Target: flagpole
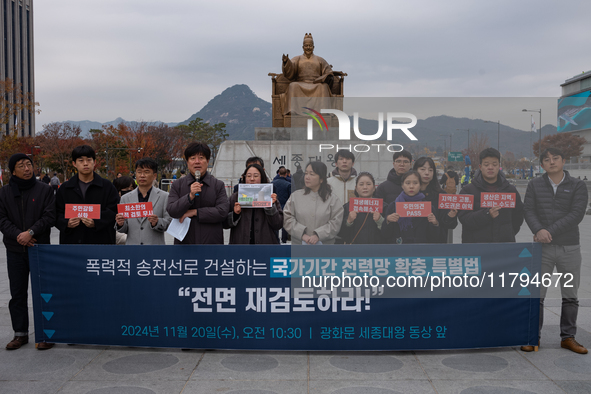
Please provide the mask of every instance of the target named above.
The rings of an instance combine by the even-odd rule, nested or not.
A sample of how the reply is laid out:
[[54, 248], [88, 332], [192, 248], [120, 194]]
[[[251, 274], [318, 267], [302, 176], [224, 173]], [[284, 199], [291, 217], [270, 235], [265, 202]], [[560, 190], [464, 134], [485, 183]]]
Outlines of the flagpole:
[[[529, 150], [530, 148], [529, 161], [531, 162], [534, 156], [534, 150], [533, 143], [532, 139], [531, 134], [533, 131], [534, 130], [530, 130], [529, 133]], [[534, 122], [534, 117], [535, 116], [531, 115], [531, 124], [535, 123]]]
[[[538, 110], [533, 110], [523, 109], [522, 112], [538, 112], [540, 115], [540, 120], [539, 139], [539, 153], [538, 157], [539, 163], [538, 161], [539, 167], [539, 172], [541, 172], [541, 155], [542, 151], [541, 140], [541, 132], [542, 114], [542, 110], [541, 108]], [[532, 116], [532, 121], [533, 119], [533, 114]], [[532, 149], [533, 151], [533, 147], [532, 145]], [[533, 153], [532, 151], [532, 155], [533, 157]]]

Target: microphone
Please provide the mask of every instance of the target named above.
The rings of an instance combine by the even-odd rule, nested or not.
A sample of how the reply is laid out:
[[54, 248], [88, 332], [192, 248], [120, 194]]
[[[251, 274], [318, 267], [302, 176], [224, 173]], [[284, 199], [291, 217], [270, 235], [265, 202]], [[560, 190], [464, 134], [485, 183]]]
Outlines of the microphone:
[[[195, 182], [199, 182], [201, 175], [200, 171], [198, 170], [196, 171], [195, 172]], [[196, 193], [195, 192], [195, 196], [197, 196], [200, 194]]]

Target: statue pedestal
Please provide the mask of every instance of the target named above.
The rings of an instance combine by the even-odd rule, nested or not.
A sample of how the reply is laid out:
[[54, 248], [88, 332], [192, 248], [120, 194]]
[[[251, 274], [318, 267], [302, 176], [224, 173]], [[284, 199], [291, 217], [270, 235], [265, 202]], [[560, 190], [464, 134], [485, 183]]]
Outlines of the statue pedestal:
[[[307, 134], [307, 127], [293, 127], [289, 128], [285, 127], [255, 127], [255, 141], [308, 141]], [[313, 138], [308, 142], [338, 141], [338, 126], [331, 126], [329, 123], [329, 129], [320, 130], [315, 121], [313, 131]]]

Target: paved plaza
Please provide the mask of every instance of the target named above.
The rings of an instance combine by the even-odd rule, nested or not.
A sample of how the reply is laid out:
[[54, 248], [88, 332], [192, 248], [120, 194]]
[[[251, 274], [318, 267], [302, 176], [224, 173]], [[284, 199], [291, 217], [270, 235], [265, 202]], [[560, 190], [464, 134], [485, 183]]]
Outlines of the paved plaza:
[[[4, 248], [2, 244], [0, 256], [0, 393], [153, 394], [188, 393], [277, 394], [305, 393], [370, 394], [418, 393], [462, 394], [591, 393], [591, 355], [579, 355], [561, 348], [559, 334], [560, 296], [558, 289], [551, 289], [546, 300], [545, 322], [540, 352], [525, 353], [516, 348], [450, 351], [381, 352], [297, 352], [190, 350], [69, 345], [59, 344], [47, 352], [34, 349], [34, 331], [30, 336], [30, 343], [15, 351], [5, 351], [4, 346], [13, 336], [8, 309], [9, 291]], [[591, 348], [591, 216], [586, 216], [581, 225], [581, 240], [583, 259], [577, 341]], [[532, 236], [525, 222], [517, 238], [519, 242], [531, 242]], [[454, 242], [460, 242], [461, 228], [454, 230]], [[58, 235], [54, 228], [51, 243], [57, 243]]]

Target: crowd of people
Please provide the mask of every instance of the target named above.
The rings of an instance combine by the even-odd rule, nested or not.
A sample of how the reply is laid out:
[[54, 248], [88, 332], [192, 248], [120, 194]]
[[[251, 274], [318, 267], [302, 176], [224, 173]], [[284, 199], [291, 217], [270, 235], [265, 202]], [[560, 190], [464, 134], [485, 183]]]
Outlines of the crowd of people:
[[[514, 242], [524, 220], [532, 231], [534, 241], [542, 243], [542, 273], [572, 273], [575, 279], [573, 288], [562, 287], [563, 300], [561, 326], [562, 347], [583, 354], [588, 351], [575, 340], [581, 260], [578, 224], [583, 220], [588, 201], [587, 185], [564, 170], [564, 156], [560, 150], [548, 147], [541, 155], [545, 174], [529, 183], [523, 204], [518, 191], [508, 182], [500, 168], [500, 152], [490, 147], [479, 153], [479, 169], [459, 193], [473, 196], [473, 210], [439, 209], [440, 194], [455, 194], [460, 183], [458, 175], [451, 170], [438, 180], [435, 162], [427, 156], [414, 159], [406, 149], [393, 154], [393, 166], [384, 182], [377, 185], [372, 173], [355, 171], [355, 154], [345, 149], [335, 154], [335, 167], [330, 175], [324, 162], [312, 161], [291, 176], [285, 166], [279, 169], [274, 179], [268, 179], [263, 159], [254, 157], [248, 159], [243, 173], [231, 196], [227, 197], [225, 185], [208, 171], [211, 152], [206, 143], [193, 142], [183, 151], [189, 173], [173, 182], [169, 193], [157, 188], [158, 165], [152, 158], [143, 158], [135, 164], [136, 180], [122, 176], [111, 182], [95, 173], [96, 157], [94, 149], [87, 145], [77, 146], [72, 153], [72, 163], [78, 173], [61, 185], [50, 178], [48, 184], [35, 180], [32, 158], [23, 154], [14, 154], [9, 161], [11, 176], [8, 187], [0, 188], [0, 227], [6, 247], [11, 296], [9, 306], [15, 337], [5, 348], [12, 350], [28, 343], [27, 295], [29, 271], [27, 247], [50, 243], [50, 230], [54, 225], [59, 231], [59, 244], [98, 244], [161, 245], [165, 243], [164, 234], [172, 220], [190, 220], [189, 230], [183, 239], [175, 239], [174, 244], [224, 244], [224, 229], [230, 229], [229, 244], [281, 244], [291, 239], [291, 245], [447, 243], [449, 231], [462, 224], [462, 243], [491, 243]], [[270, 204], [261, 209], [239, 203], [239, 185], [273, 184]], [[480, 205], [481, 193], [515, 193], [515, 208], [505, 208], [498, 204], [484, 208]], [[118, 211], [118, 204], [152, 202], [153, 212], [145, 217], [127, 218]], [[100, 206], [100, 218], [70, 217], [66, 214], [68, 204]], [[430, 211], [423, 215], [408, 217], [397, 210], [397, 203], [413, 203], [430, 202]], [[361, 210], [352, 205], [354, 198], [381, 200], [381, 209]], [[540, 309], [540, 331], [545, 294], [542, 290]], [[37, 349], [50, 349], [51, 343], [36, 343]], [[534, 346], [523, 346], [521, 350], [532, 351]]]

